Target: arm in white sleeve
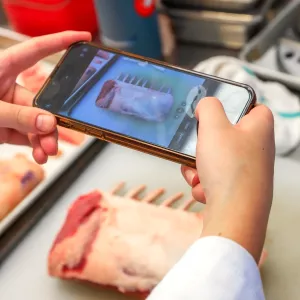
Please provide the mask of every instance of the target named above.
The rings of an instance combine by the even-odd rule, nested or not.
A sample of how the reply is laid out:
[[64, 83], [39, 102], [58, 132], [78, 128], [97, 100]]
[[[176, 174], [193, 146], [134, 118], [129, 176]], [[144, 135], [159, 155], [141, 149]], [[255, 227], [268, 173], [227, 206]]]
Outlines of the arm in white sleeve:
[[181, 259], [170, 271], [146, 300], [246, 300], [265, 300], [264, 295], [263, 288], [258, 267], [252, 256], [240, 245], [229, 239], [211, 236], [199, 239], [192, 245]]

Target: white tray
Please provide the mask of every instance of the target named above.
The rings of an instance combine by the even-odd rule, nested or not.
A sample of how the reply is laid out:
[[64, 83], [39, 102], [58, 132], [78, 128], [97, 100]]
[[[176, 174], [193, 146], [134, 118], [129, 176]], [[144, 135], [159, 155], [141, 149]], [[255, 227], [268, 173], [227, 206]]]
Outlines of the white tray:
[[[49, 158], [49, 160], [43, 167], [45, 171], [45, 179], [6, 216], [0, 223], [0, 237], [3, 233], [20, 215], [26, 209], [39, 197], [42, 192], [46, 189], [81, 155], [95, 139], [87, 136], [85, 142], [80, 146], [74, 146], [64, 142], [60, 142], [59, 145], [60, 150], [62, 150], [63, 154], [61, 157], [55, 158]], [[17, 146], [11, 145], [0, 145], [0, 159], [4, 159], [13, 157], [17, 153], [24, 153], [28, 158], [32, 160], [32, 150], [28, 147]]]

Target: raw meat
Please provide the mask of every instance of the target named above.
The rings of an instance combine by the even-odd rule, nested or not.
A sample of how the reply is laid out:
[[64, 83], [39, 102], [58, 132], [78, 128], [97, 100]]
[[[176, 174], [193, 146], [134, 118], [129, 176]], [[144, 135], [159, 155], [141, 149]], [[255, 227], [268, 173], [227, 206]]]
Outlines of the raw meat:
[[72, 130], [59, 126], [58, 127], [58, 135], [60, 140], [64, 141], [73, 145], [79, 146], [80, 145], [85, 141], [86, 137], [87, 136], [82, 133]]
[[[34, 93], [37, 93], [41, 88], [48, 77], [48, 73], [44, 69], [41, 64], [37, 64], [32, 67], [24, 71], [19, 75], [19, 79], [24, 87]], [[85, 135], [82, 133], [65, 128], [58, 126], [58, 138], [68, 143], [75, 145], [81, 145], [85, 139]]]
[[43, 168], [39, 165], [28, 159], [22, 154], [17, 154], [14, 158], [7, 160], [0, 160], [0, 189], [1, 193], [0, 202], [0, 221], [6, 216], [44, 179], [44, 172]]
[[142, 200], [138, 200], [138, 195], [146, 186], [142, 186], [130, 191], [123, 197], [115, 195], [122, 185], [119, 185], [113, 192], [109, 193], [96, 190], [78, 198], [70, 208], [64, 224], [56, 238], [48, 257], [48, 269], [50, 275], [66, 279], [74, 279], [91, 282], [100, 285], [113, 287], [124, 293], [134, 293], [142, 298], [146, 297], [149, 293], [161, 280], [170, 269], [181, 257], [190, 245], [201, 236], [203, 221], [202, 214], [185, 211], [194, 203], [193, 199], [187, 201], [178, 209], [173, 209], [169, 206], [182, 197], [182, 193], [165, 200], [161, 205], [150, 205], [164, 192], [161, 188], [145, 196]]
[[[101, 108], [105, 108], [122, 114], [130, 115], [149, 121], [161, 122], [165, 120], [173, 105], [173, 98], [172, 94], [163, 92], [137, 85], [118, 80], [109, 80], [104, 83], [96, 102], [96, 105]], [[132, 81], [134, 81], [133, 77]]]

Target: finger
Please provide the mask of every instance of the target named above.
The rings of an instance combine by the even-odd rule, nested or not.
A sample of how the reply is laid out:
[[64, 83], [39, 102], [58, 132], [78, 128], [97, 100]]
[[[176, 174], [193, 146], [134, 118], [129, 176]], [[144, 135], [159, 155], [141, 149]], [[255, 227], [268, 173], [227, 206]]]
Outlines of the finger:
[[67, 48], [72, 44], [76, 42], [84, 40], [89, 42], [91, 39], [91, 34], [88, 32], [64, 31], [66, 32], [57, 33], [33, 38], [9, 48], [3, 52], [1, 64], [2, 66], [6, 66], [5, 70], [9, 69], [11, 73], [16, 75], [20, 73], [24, 70], [32, 66], [39, 61], [48, 56], [61, 51]]
[[208, 97], [199, 101], [195, 112], [195, 116], [199, 122], [199, 133], [203, 130], [206, 132], [211, 132], [212, 130], [219, 129], [229, 128], [231, 125], [225, 113], [222, 103], [217, 99], [213, 97]]
[[33, 157], [37, 163], [42, 164], [46, 163], [48, 158], [48, 157], [42, 148], [40, 144], [39, 136], [35, 134], [28, 134], [29, 140], [33, 149], [32, 153]]
[[14, 130], [9, 130], [8, 135], [6, 136], [8, 136], [5, 142], [8, 144], [18, 145], [31, 146], [31, 144], [29, 140], [27, 135], [25, 134], [23, 134]]
[[274, 118], [272, 113], [270, 109], [264, 105], [258, 105], [253, 108], [246, 116], [244, 116], [238, 124], [238, 127], [243, 127], [241, 128], [246, 129], [253, 130], [259, 132], [263, 132], [269, 134], [269, 133], [274, 131]]
[[54, 132], [48, 135], [43, 135], [39, 136], [40, 144], [43, 150], [46, 155], [53, 156], [57, 154], [58, 148], [58, 136], [57, 131], [54, 131]]
[[18, 84], [16, 84], [14, 88], [13, 98], [12, 98], [9, 102], [19, 105], [25, 106], [29, 106], [31, 107], [33, 105], [34, 93], [30, 91], [22, 86]]
[[198, 178], [197, 170], [183, 165], [181, 167], [181, 171], [184, 178], [188, 184], [189, 184], [192, 188], [194, 179], [197, 175]]
[[193, 197], [195, 200], [204, 204], [206, 204], [206, 200], [204, 192], [202, 187], [201, 184], [198, 184], [192, 188], [192, 193]]
[[21, 85], [25, 87], [28, 90], [35, 94], [39, 91], [47, 79], [49, 75], [42, 67], [40, 63], [38, 63], [33, 66], [19, 74], [19, 80], [21, 80]]
[[0, 101], [0, 127], [14, 129], [18, 131], [29, 133], [48, 134], [55, 131], [56, 127], [56, 120], [54, 116], [47, 112], [37, 108], [30, 107], [12, 104], [6, 102]]

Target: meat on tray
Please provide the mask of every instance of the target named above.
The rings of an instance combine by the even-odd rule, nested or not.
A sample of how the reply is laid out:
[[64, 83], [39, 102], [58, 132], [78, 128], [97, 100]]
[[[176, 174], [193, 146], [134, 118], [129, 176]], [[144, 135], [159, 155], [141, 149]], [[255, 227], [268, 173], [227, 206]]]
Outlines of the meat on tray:
[[0, 189], [1, 193], [0, 202], [0, 221], [6, 217], [44, 178], [44, 171], [42, 167], [34, 162], [26, 158], [26, 156], [22, 154], [17, 154], [13, 158], [6, 160], [0, 160]]
[[174, 100], [171, 93], [171, 89], [164, 86], [161, 86], [158, 91], [151, 86], [147, 88], [148, 80], [139, 79], [133, 76], [121, 74], [117, 80], [108, 80], [104, 83], [96, 101], [96, 105], [101, 108], [109, 109], [109, 110], [123, 114], [137, 117], [149, 121], [160, 122], [165, 120], [169, 113], [173, 105]]
[[[162, 188], [151, 192], [140, 200], [139, 194], [144, 190], [145, 185], [131, 190], [124, 197], [116, 195], [122, 186], [121, 183], [110, 193], [97, 190], [78, 198], [69, 209], [66, 219], [54, 242], [48, 258], [48, 270], [50, 275], [65, 279], [73, 279], [87, 282], [116, 289], [123, 293], [137, 296], [143, 300], [182, 256], [189, 246], [200, 237], [203, 225], [203, 217], [201, 212], [187, 212], [188, 208], [194, 203], [193, 199], [186, 201], [177, 210], [171, 207], [173, 203], [182, 198], [181, 192], [165, 200], [159, 205], [150, 204], [165, 192]], [[261, 261], [265, 258], [263, 254]]]
[[[37, 64], [32, 67], [24, 71], [19, 75], [19, 79], [22, 81], [22, 85], [27, 89], [36, 94], [41, 88], [48, 77], [48, 73], [44, 69], [41, 64]], [[85, 139], [85, 134], [72, 130], [58, 126], [58, 138], [61, 140], [74, 145], [81, 145]]]

